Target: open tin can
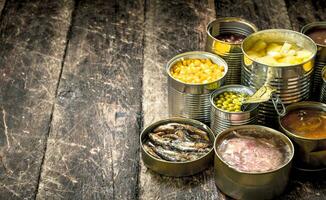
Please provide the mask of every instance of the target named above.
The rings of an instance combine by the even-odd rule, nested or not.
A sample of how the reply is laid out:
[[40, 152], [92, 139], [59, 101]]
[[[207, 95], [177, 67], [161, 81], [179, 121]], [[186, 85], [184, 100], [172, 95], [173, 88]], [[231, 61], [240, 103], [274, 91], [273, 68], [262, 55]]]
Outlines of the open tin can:
[[141, 152], [144, 163], [147, 167], [160, 174], [167, 176], [180, 177], [185, 176], [189, 176], [198, 173], [211, 166], [213, 159], [213, 148], [207, 153], [201, 157], [197, 159], [192, 161], [182, 162], [176, 162], [168, 161], [156, 158], [151, 155], [144, 149], [143, 145], [148, 138], [148, 134], [152, 131], [158, 126], [170, 123], [177, 123], [189, 125], [193, 126], [207, 133], [210, 140], [213, 145], [215, 138], [214, 134], [208, 126], [198, 121], [190, 119], [182, 118], [170, 118], [168, 119], [164, 119], [156, 122], [148, 126], [141, 132], [140, 139]]
[[[268, 30], [260, 31], [249, 36], [242, 43], [243, 58], [242, 65], [242, 78], [241, 80], [242, 84], [257, 89], [266, 84], [276, 88], [276, 93], [280, 98], [283, 104], [286, 105], [308, 99], [310, 96], [311, 84], [311, 80], [313, 73], [314, 60], [317, 50], [316, 46], [312, 39], [301, 33], [294, 31], [282, 29], [272, 29]], [[257, 61], [246, 54], [250, 49], [258, 40], [261, 40], [269, 42], [285, 42], [285, 41], [296, 44], [301, 47], [308, 50], [312, 53], [311, 57], [302, 63], [298, 64], [283, 66], [270, 66]], [[261, 103], [259, 107], [259, 123], [270, 126], [277, 126], [277, 122], [278, 114], [275, 110], [274, 105], [272, 100], [265, 103]]]
[[231, 17], [226, 17], [224, 18], [220, 18], [216, 19], [208, 24], [206, 30], [207, 37], [206, 46], [206, 51], [216, 54], [222, 57], [227, 63], [229, 68], [229, 72], [226, 76], [226, 84], [239, 84], [241, 79], [241, 58], [242, 60], [241, 42], [228, 42], [220, 40], [215, 37], [221, 34], [235, 34], [240, 35], [245, 37], [257, 31], [257, 27], [252, 23], [243, 19], [239, 18]]
[[[244, 126], [233, 127], [225, 130], [218, 135], [216, 137], [214, 145], [215, 157], [214, 161], [215, 181], [216, 185], [222, 192], [231, 197], [237, 199], [246, 199], [250, 200], [257, 199], [271, 199], [280, 195], [284, 190], [288, 182], [294, 151], [293, 143], [283, 133], [267, 127], [255, 125], [246, 125]], [[274, 143], [281, 145], [288, 150], [282, 155], [284, 160], [275, 169], [266, 171], [258, 172], [242, 171], [229, 164], [223, 157], [219, 149], [219, 145], [225, 145], [226, 140], [240, 134], [245, 138], [252, 137], [257, 138], [261, 138], [265, 141], [275, 137], [276, 142]], [[237, 148], [236, 146], [231, 148]]]
[[[294, 111], [305, 112], [301, 110], [311, 110], [322, 111], [326, 112], [326, 104], [318, 102], [308, 101], [303, 101], [305, 102], [300, 102], [290, 105], [286, 107], [287, 113], [284, 117], [279, 117], [278, 121], [280, 129], [292, 140], [295, 145], [296, 150], [294, 167], [302, 171], [313, 171], [317, 172], [321, 171], [326, 172], [326, 138], [308, 138], [301, 135], [295, 134], [283, 126], [282, 120], [287, 117], [288, 114]], [[306, 121], [305, 122], [307, 125], [314, 126], [313, 122], [317, 121], [315, 118], [314, 120]]]
[[[312, 92], [312, 99], [314, 100], [318, 100], [321, 87], [323, 83], [323, 79], [321, 75], [322, 70], [325, 65], [326, 67], [326, 45], [322, 44], [319, 44], [315, 42], [317, 46], [317, 51], [314, 68], [314, 72]], [[313, 22], [308, 24], [304, 26], [301, 30], [302, 33], [309, 36], [309, 33], [314, 30], [319, 29], [326, 29], [326, 21], [322, 21], [324, 22]]]
[[325, 65], [321, 73], [322, 79], [323, 81], [320, 94], [320, 102], [325, 103], [326, 103], [326, 67]]
[[[210, 111], [211, 107], [210, 100], [210, 95], [214, 90], [218, 88], [224, 84], [225, 76], [228, 72], [228, 68], [227, 64], [223, 59], [216, 55], [211, 53], [199, 51], [189, 52], [180, 54], [171, 59], [167, 64], [166, 69], [168, 76], [168, 101], [169, 115], [171, 116], [184, 117], [193, 119], [198, 120], [209, 125], [210, 121]], [[214, 63], [220, 66], [223, 66], [224, 68], [223, 76], [219, 79], [209, 83], [203, 84], [193, 84], [181, 82], [181, 81], [174, 78], [171, 74], [171, 67], [177, 62], [186, 59], [210, 59]]]
[[212, 105], [211, 112], [211, 128], [214, 133], [217, 134], [228, 128], [232, 126], [236, 126], [250, 124], [257, 124], [258, 108], [259, 104], [249, 104], [249, 107], [246, 108], [246, 111], [240, 112], [229, 112], [219, 108], [215, 104], [215, 98], [221, 94], [225, 92], [234, 92], [243, 94], [251, 96], [255, 93], [254, 89], [241, 85], [226, 85], [214, 91], [211, 95], [210, 100]]

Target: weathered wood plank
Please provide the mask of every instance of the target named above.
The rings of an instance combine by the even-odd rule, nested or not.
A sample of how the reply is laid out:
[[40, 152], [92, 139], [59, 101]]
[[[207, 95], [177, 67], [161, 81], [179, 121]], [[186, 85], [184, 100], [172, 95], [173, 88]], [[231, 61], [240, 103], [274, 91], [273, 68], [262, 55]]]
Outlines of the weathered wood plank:
[[292, 28], [297, 31], [301, 31], [300, 30], [305, 24], [316, 21], [326, 21], [326, 1], [324, 0], [286, 0], [286, 3], [290, 20], [292, 24]]
[[6, 0], [0, 0], [0, 17], [2, 12], [2, 11], [4, 7]]
[[[53, 1], [32, 1], [28, 2], [16, 1], [8, 1], [4, 9], [0, 23], [0, 99], [0, 199], [31, 199], [35, 197], [41, 165], [44, 154], [44, 149], [49, 129], [49, 124], [51, 117], [53, 102], [61, 67], [61, 63], [64, 52], [71, 14], [73, 7], [72, 1], [67, 0]], [[3, 6], [2, 1], [0, 5]]]
[[142, 46], [143, 42], [144, 1], [121, 1], [83, 0], [78, 3], [73, 21], [72, 34], [70, 38], [63, 70], [58, 92], [58, 96], [53, 115], [53, 119], [46, 152], [37, 199], [135, 199], [137, 195], [137, 190], [139, 159], [139, 136], [138, 117], [141, 111], [141, 95], [143, 56]]
[[[167, 100], [167, 78], [165, 74], [165, 65], [169, 59], [179, 53], [194, 50], [204, 50], [205, 42], [205, 28], [208, 22], [215, 18], [214, 5], [214, 1], [164, 1], [154, 0], [152, 1], [147, 1], [146, 10], [146, 16], [144, 56], [143, 96], [143, 104], [144, 124], [147, 125], [157, 120], [168, 117]], [[222, 196], [218, 193], [214, 184], [212, 168], [192, 177], [180, 178], [174, 178], [164, 177], [157, 174], [146, 168], [141, 161], [139, 184], [140, 191], [139, 198], [144, 200], [151, 199], [211, 199], [222, 198]]]
[[310, 199], [318, 200], [322, 200], [326, 199], [326, 186], [325, 175], [321, 176], [319, 173], [319, 175], [315, 174], [307, 175], [310, 176], [308, 179], [297, 173], [293, 173], [290, 180], [291, 180], [286, 190], [283, 195], [278, 199], [286, 200], [290, 199], [295, 200], [299, 199], [302, 200], [312, 200]]
[[289, 18], [284, 0], [268, 0], [263, 1], [259, 0], [245, 0], [247, 1], [239, 0], [215, 0], [216, 6], [216, 10], [217, 16], [221, 16], [225, 17], [230, 16], [241, 17], [248, 20], [253, 22], [259, 29], [280, 28], [290, 28], [291, 24]]

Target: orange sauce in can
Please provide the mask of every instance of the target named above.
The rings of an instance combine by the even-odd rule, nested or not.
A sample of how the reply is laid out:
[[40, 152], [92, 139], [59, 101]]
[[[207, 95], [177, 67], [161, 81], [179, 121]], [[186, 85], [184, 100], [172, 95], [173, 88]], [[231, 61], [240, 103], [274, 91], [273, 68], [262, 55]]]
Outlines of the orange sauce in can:
[[285, 117], [282, 118], [281, 123], [284, 128], [294, 134], [308, 139], [326, 139], [326, 111], [310, 109], [300, 109], [289, 112]]

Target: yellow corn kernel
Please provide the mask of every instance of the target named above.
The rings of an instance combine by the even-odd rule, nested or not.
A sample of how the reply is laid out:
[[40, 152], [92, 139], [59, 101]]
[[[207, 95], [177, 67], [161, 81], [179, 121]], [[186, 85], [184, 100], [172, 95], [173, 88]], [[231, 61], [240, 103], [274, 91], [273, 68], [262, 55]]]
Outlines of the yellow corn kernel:
[[213, 64], [210, 59], [206, 59], [206, 62], [205, 63], [209, 66], [211, 66]]
[[213, 63], [210, 59], [185, 59], [185, 60], [177, 62], [171, 69], [171, 75], [175, 78], [183, 82], [188, 83], [199, 83], [197, 84], [205, 83], [209, 83], [214, 81], [217, 80], [223, 76], [224, 68], [224, 67]]
[[194, 62], [195, 65], [200, 65], [201, 63], [201, 61], [197, 59], [195, 59]]

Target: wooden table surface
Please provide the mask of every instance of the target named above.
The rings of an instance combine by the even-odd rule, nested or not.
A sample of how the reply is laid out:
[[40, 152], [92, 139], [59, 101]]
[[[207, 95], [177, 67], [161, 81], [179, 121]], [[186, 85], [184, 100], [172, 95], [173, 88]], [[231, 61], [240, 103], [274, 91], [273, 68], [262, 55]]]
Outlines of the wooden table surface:
[[[164, 73], [164, 66], [170, 58], [179, 53], [194, 50], [203, 50], [205, 42], [205, 26], [211, 20], [219, 16], [240, 16], [252, 21], [261, 29], [272, 28], [285, 28], [298, 30], [307, 22], [326, 20], [326, 0], [215, 0], [173, 0], [79, 0], [0, 0], [0, 188], [0, 199], [151, 199], [228, 199], [215, 187], [212, 168], [192, 177], [180, 178], [170, 178], [161, 176], [147, 169], [141, 160], [139, 148], [139, 135], [142, 127], [167, 116], [167, 78]], [[280, 199], [326, 199], [326, 180], [307, 180], [294, 174], [285, 193]]]

